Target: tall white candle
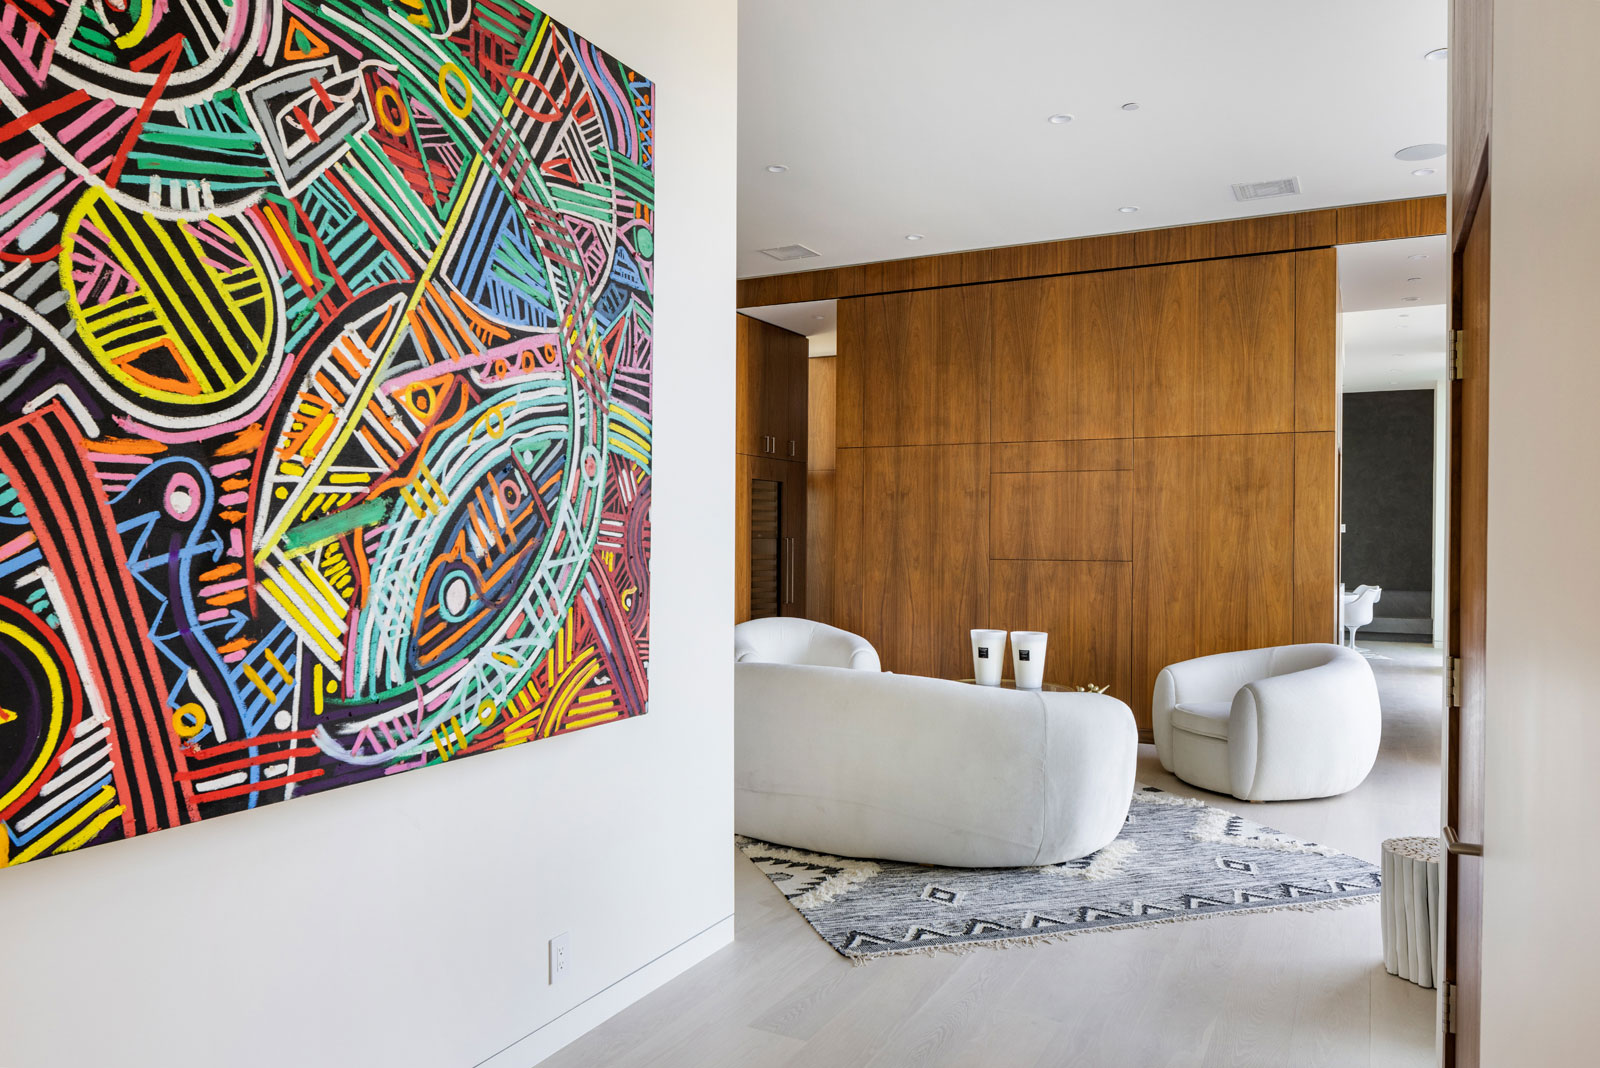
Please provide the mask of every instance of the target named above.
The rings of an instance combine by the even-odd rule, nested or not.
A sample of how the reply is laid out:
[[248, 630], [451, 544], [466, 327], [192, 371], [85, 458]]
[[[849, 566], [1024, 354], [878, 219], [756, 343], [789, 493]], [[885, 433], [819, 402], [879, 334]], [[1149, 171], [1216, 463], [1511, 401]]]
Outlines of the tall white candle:
[[973, 629], [971, 633], [975, 681], [982, 686], [999, 686], [1002, 680], [1003, 659], [1005, 654], [1007, 632], [1003, 630]]
[[1046, 632], [1032, 631], [1012, 631], [1010, 635], [1012, 650], [1015, 685], [1018, 690], [1039, 690], [1043, 688], [1046, 650], [1048, 636]]

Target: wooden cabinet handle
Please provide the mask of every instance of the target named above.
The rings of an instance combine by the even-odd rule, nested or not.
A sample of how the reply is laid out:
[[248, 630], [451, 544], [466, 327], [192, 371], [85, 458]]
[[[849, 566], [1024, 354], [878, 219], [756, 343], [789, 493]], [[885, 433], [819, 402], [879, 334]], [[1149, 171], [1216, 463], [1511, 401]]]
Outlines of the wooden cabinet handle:
[[787, 567], [786, 586], [787, 590], [786, 603], [794, 604], [794, 537], [785, 538], [787, 553]]

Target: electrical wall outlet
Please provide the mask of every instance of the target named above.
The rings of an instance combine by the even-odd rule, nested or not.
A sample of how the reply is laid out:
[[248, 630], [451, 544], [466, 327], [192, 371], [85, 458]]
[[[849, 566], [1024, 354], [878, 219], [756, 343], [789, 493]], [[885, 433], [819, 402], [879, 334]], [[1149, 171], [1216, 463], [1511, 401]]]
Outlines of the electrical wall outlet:
[[549, 980], [552, 985], [564, 981], [568, 976], [572, 962], [571, 957], [570, 934], [562, 933], [549, 940]]

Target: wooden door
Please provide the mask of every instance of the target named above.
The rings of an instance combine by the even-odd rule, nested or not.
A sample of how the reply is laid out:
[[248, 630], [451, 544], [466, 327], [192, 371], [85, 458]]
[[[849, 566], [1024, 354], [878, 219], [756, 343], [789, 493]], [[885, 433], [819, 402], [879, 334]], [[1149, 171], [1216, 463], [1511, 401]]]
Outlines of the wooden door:
[[782, 569], [780, 615], [806, 617], [806, 575], [808, 510], [807, 505], [807, 472], [803, 462], [779, 461], [771, 464], [775, 474], [780, 474], [782, 487], [780, 564]]
[[805, 616], [807, 503], [806, 498], [806, 472], [804, 464], [740, 455], [737, 464], [735, 582], [735, 622], [778, 615]]
[[1449, 600], [1449, 649], [1459, 672], [1459, 685], [1449, 708], [1445, 770], [1447, 859], [1445, 956], [1446, 1004], [1445, 1064], [1463, 1068], [1479, 1066], [1479, 1025], [1481, 998], [1481, 938], [1485, 681], [1485, 629], [1487, 530], [1490, 212], [1488, 185], [1457, 247], [1454, 266], [1455, 318], [1460, 334], [1461, 377], [1452, 386], [1451, 558]]
[[787, 540], [782, 534], [783, 486], [780, 480], [752, 476], [750, 487], [750, 568], [749, 577], [751, 608], [750, 618], [765, 618], [780, 615], [784, 596], [783, 548]]

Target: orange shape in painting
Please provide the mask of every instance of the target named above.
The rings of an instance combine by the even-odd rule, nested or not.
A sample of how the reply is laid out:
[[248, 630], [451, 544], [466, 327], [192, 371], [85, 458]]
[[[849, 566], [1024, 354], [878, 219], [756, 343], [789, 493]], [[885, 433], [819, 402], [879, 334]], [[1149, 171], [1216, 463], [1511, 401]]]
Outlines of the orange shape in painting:
[[284, 33], [283, 59], [288, 60], [305, 60], [321, 58], [328, 55], [331, 50], [327, 42], [308, 28], [296, 17], [291, 15]]
[[14, 721], [18, 718], [18, 714], [13, 711], [0, 707], [0, 724], [2, 724]]

